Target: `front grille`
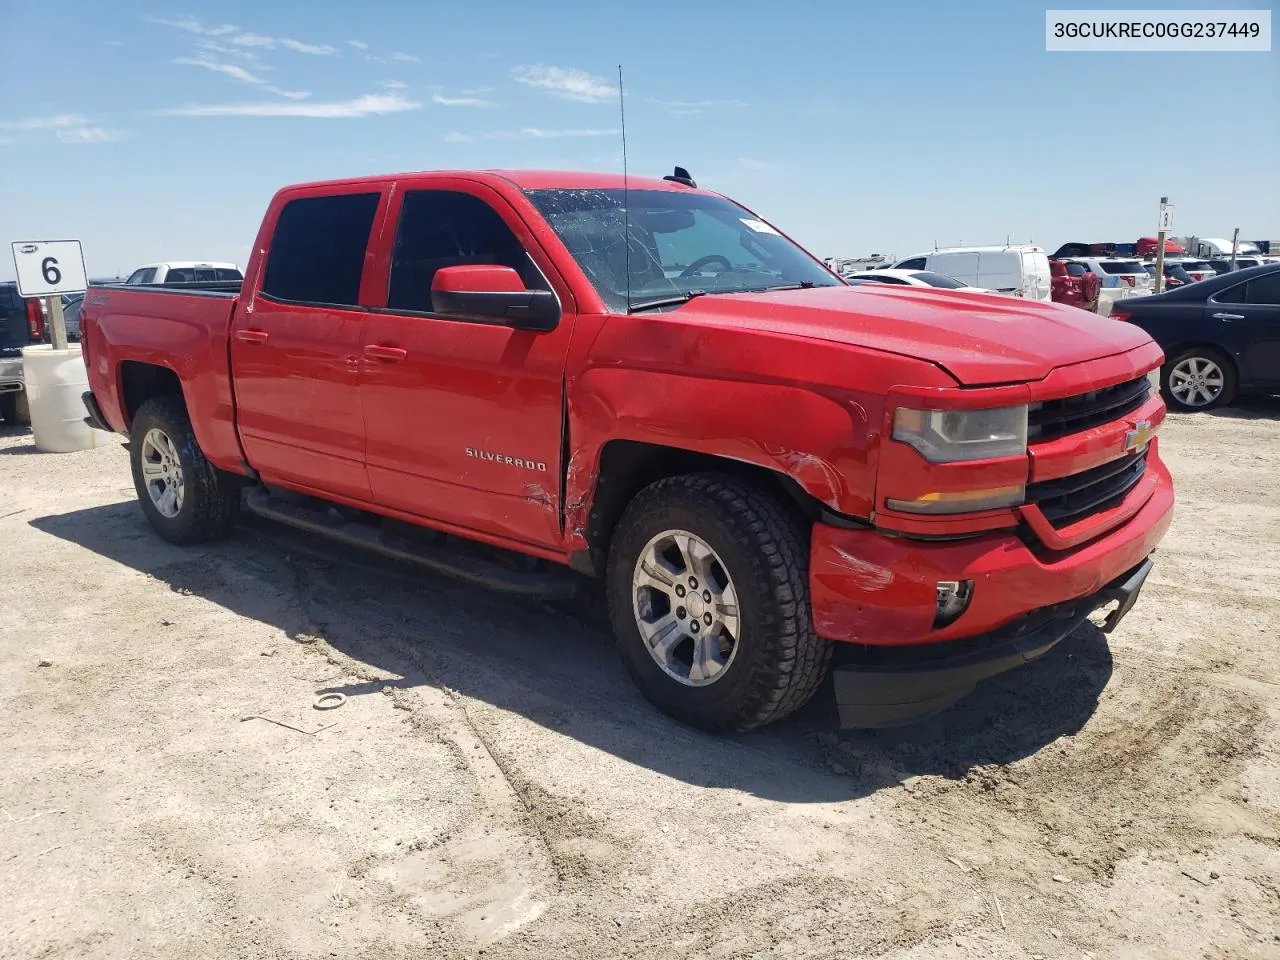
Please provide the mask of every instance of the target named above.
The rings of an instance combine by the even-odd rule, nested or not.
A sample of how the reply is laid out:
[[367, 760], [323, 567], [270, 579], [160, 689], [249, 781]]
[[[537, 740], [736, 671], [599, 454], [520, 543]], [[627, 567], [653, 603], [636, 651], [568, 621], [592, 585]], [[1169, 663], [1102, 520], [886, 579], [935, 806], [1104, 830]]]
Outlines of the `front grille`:
[[1121, 458], [1072, 476], [1029, 484], [1027, 488], [1027, 502], [1036, 504], [1054, 529], [1061, 529], [1119, 504], [1130, 490], [1139, 482], [1145, 471], [1147, 454], [1145, 450], [1137, 454]]
[[1150, 381], [1144, 376], [1134, 380], [1070, 397], [1030, 404], [1028, 419], [1028, 442], [1042, 442], [1085, 430], [1117, 419], [1137, 409], [1147, 401], [1151, 387]]

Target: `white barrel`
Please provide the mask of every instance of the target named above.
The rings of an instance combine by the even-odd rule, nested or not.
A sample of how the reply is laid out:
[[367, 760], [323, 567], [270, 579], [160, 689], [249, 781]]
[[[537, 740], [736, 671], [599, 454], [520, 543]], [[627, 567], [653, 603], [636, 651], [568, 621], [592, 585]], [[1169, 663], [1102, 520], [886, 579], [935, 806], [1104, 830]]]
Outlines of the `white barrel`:
[[25, 387], [27, 392], [33, 438], [38, 451], [63, 453], [93, 448], [105, 442], [107, 435], [88, 426], [84, 421], [86, 412], [81, 396], [88, 388], [87, 371], [79, 343], [55, 352], [51, 345], [41, 344], [24, 348], [22, 352]]

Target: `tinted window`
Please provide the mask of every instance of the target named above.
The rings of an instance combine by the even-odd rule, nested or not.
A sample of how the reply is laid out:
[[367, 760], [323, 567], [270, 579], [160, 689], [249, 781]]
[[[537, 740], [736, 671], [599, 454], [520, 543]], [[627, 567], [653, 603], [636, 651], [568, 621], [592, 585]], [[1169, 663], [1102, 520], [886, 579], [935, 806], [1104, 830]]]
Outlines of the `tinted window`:
[[375, 192], [299, 199], [288, 203], [281, 212], [269, 250], [263, 292], [277, 298], [298, 302], [343, 305], [357, 305], [365, 254], [379, 198]]
[[219, 281], [234, 281], [243, 280], [243, 276], [238, 269], [222, 268], [215, 268], [215, 278]]
[[176, 268], [168, 270], [164, 283], [168, 284], [189, 283], [196, 279], [194, 270], [188, 268]]
[[1248, 303], [1260, 305], [1280, 305], [1280, 271], [1255, 278], [1248, 283]]
[[906, 280], [896, 277], [876, 275], [859, 278], [871, 282], [895, 285], [908, 285]]
[[447, 191], [408, 191], [404, 197], [398, 223], [389, 282], [388, 307], [425, 312], [432, 311], [431, 285], [436, 271], [447, 266], [482, 264], [506, 266], [518, 271], [527, 289], [547, 289], [547, 284], [510, 228], [486, 202], [472, 195]]
[[1103, 271], [1109, 274], [1143, 275], [1147, 272], [1142, 263], [1134, 261], [1101, 261], [1100, 266]]
[[1085, 266], [1078, 263], [1069, 263], [1067, 266], [1067, 272], [1069, 276], [1076, 277], [1080, 277], [1091, 271]]
[[1248, 284], [1242, 283], [1220, 291], [1213, 295], [1213, 300], [1219, 303], [1238, 303], [1242, 304], [1247, 302], [1246, 297]]
[[929, 271], [920, 271], [913, 273], [913, 277], [935, 287], [947, 289], [958, 289], [967, 285], [953, 278]]
[[141, 268], [137, 270], [130, 276], [126, 282], [128, 284], [149, 284], [154, 280], [157, 270], [154, 266], [150, 268]]
[[918, 257], [903, 262], [897, 266], [899, 269], [920, 270], [925, 269], [927, 257]]

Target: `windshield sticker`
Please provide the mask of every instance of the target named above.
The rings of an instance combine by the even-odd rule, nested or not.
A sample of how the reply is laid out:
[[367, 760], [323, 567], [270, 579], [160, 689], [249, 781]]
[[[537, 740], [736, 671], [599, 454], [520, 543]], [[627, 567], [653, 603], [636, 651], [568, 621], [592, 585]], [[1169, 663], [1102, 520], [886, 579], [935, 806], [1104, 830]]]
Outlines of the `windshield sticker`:
[[768, 224], [760, 220], [752, 218], [740, 218], [740, 221], [751, 230], [757, 233], [764, 233], [768, 234], [779, 235], [778, 231]]

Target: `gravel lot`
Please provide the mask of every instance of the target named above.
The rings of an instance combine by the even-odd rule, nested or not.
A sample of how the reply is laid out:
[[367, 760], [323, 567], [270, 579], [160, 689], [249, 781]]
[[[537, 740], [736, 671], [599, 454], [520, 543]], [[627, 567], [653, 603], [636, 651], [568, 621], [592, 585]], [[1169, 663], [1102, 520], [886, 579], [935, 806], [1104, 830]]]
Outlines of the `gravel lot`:
[[[574, 957], [1197, 958], [1280, 957], [1280, 438], [1280, 400], [1211, 415], [1171, 416], [1161, 441], [1178, 483], [1179, 511], [1138, 607], [1110, 639], [1087, 628], [1042, 661], [992, 682], [933, 722], [892, 733], [836, 732], [826, 692], [798, 717], [751, 735], [720, 739], [682, 728], [651, 709], [631, 687], [593, 608], [555, 609], [380, 565], [263, 525], [207, 548], [176, 549], [152, 535], [135, 503], [125, 453], [115, 441], [76, 455], [37, 455], [27, 432], [0, 427], [0, 956], [30, 958]], [[315, 692], [334, 689], [350, 698], [335, 711], [313, 710]]]

